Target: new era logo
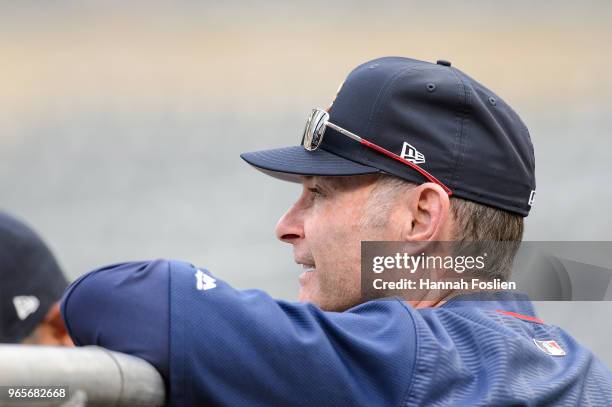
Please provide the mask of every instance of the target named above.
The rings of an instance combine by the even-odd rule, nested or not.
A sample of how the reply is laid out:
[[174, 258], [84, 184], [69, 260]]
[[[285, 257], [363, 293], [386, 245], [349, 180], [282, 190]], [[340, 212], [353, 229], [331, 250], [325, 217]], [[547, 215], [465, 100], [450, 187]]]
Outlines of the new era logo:
[[536, 191], [534, 190], [533, 189], [530, 193], [530, 195], [528, 201], [528, 205], [531, 206], [533, 205], [535, 198]]
[[425, 163], [425, 156], [421, 153], [414, 147], [408, 143], [404, 142], [400, 156], [410, 162], [414, 164], [420, 164]]
[[560, 346], [557, 342], [553, 340], [543, 341], [539, 341], [534, 338], [533, 340], [536, 346], [543, 352], [549, 355], [554, 356], [565, 356], [566, 353]]
[[196, 289], [199, 290], [203, 291], [211, 289], [216, 287], [216, 279], [206, 274], [200, 270], [198, 269], [195, 274], [196, 280]]
[[15, 308], [17, 315], [20, 320], [25, 320], [28, 316], [37, 311], [38, 307], [39, 309], [40, 302], [37, 297], [33, 296], [17, 296], [13, 298], [13, 304]]

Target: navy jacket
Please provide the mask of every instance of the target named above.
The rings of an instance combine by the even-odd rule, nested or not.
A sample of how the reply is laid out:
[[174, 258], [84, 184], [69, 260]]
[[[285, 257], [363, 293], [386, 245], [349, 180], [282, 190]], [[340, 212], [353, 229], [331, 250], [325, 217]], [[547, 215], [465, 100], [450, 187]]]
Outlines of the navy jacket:
[[171, 405], [276, 406], [514, 406], [520, 405], [589, 406], [612, 405], [612, 380], [610, 371], [588, 351], [562, 330], [538, 320], [528, 299], [505, 293], [496, 294], [495, 301], [452, 300], [437, 308], [415, 309], [399, 299], [387, 299], [367, 302], [344, 312], [324, 312], [313, 304], [279, 301], [258, 290], [239, 291], [190, 264], [178, 261], [157, 260], [113, 265], [90, 272], [73, 283], [62, 300], [62, 312], [71, 336], [77, 345], [96, 345], [141, 357], [154, 365], [168, 382]]

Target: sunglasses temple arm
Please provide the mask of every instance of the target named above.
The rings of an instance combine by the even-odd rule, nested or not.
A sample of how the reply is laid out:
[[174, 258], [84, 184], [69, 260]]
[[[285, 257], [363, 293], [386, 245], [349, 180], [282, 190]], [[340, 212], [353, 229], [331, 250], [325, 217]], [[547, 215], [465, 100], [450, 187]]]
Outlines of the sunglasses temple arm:
[[349, 131], [330, 122], [326, 122], [325, 125], [341, 133], [358, 142], [362, 143], [363, 139], [355, 134]]
[[368, 141], [345, 129], [330, 122], [326, 122], [325, 125], [347, 136], [356, 141], [385, 155], [409, 166], [418, 172], [428, 180], [441, 186], [449, 196], [452, 196], [452, 191], [443, 183], [424, 169], [382, 147]]

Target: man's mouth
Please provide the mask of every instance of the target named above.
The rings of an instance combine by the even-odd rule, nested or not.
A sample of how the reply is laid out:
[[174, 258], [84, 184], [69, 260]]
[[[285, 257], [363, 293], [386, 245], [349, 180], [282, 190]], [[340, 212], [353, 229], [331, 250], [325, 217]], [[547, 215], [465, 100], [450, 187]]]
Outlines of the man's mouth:
[[315, 272], [316, 274], [316, 269], [315, 265], [307, 264], [301, 264], [302, 268], [303, 268], [304, 272], [300, 274], [299, 279], [300, 286], [304, 287], [313, 276], [314, 278]]
[[305, 272], [314, 272], [316, 269], [314, 265], [310, 265], [302, 264], [302, 268], [303, 268]]

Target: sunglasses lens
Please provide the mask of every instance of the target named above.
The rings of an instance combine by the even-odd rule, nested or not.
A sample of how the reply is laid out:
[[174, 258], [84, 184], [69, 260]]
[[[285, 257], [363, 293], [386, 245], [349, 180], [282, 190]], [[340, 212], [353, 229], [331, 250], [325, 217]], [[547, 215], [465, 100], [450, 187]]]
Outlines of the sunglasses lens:
[[321, 143], [324, 134], [325, 128], [329, 115], [326, 111], [318, 109], [314, 109], [311, 114], [306, 124], [303, 135], [302, 144], [307, 151], [313, 151], [317, 149]]

